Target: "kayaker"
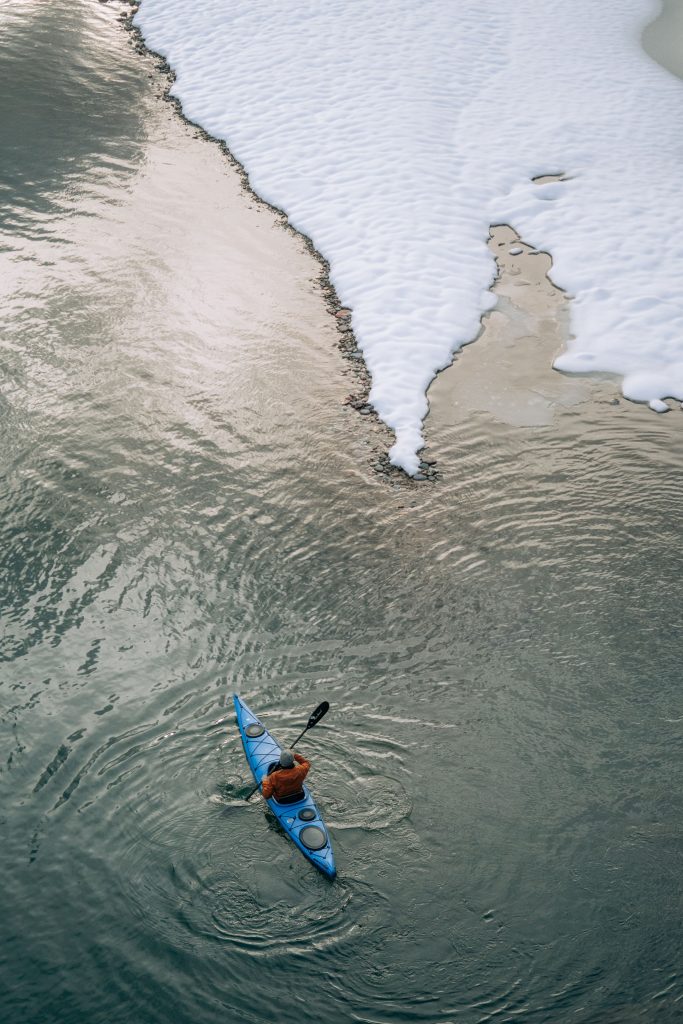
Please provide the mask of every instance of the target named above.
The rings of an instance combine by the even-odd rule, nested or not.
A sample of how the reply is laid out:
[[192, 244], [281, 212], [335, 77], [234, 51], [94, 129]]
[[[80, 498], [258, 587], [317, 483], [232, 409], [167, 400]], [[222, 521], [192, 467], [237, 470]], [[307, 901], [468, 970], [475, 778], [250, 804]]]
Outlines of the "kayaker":
[[289, 750], [282, 750], [280, 756], [279, 763], [262, 781], [262, 793], [265, 799], [273, 797], [280, 802], [287, 802], [293, 798], [301, 796], [303, 783], [311, 767], [310, 762], [298, 753], [294, 754]]

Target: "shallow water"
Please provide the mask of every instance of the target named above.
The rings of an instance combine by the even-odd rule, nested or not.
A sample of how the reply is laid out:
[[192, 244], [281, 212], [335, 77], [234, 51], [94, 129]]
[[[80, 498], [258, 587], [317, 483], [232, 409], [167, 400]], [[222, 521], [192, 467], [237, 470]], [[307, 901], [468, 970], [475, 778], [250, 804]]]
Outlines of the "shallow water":
[[[220, 150], [176, 119], [151, 60], [135, 54], [116, 20], [121, 6], [54, 1], [15, 4], [0, 11], [0, 60], [13, 89], [3, 105], [2, 339], [0, 373], [2, 668], [4, 913], [0, 930], [1, 1019], [9, 1024], [120, 1022], [297, 1022], [674, 1021], [680, 1016], [681, 724], [681, 416], [612, 402], [614, 383], [563, 377], [548, 368], [563, 331], [563, 302], [551, 295], [535, 256], [512, 262], [485, 334], [433, 385], [428, 432], [441, 475], [437, 484], [394, 483], [371, 472], [383, 430], [341, 404], [351, 386], [321, 294], [318, 266], [275, 215], [248, 197]], [[302, 747], [314, 762], [312, 785], [333, 834], [340, 878], [332, 886], [305, 863], [255, 802], [243, 803], [250, 781], [226, 696], [237, 690], [286, 741], [323, 697], [333, 710]]]
[[645, 28], [642, 35], [642, 44], [647, 53], [667, 70], [683, 79], [683, 0], [661, 0], [661, 11]]

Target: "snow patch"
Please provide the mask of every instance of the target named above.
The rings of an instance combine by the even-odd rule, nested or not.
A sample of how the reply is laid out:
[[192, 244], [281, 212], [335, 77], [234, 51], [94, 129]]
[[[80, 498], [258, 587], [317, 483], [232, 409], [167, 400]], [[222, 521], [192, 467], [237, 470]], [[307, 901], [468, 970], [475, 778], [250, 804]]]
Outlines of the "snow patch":
[[[625, 396], [651, 404], [668, 396], [683, 400], [683, 205], [679, 200], [683, 142], [680, 124], [683, 85], [646, 57], [639, 44], [641, 28], [659, 9], [655, 0], [515, 0], [286, 0], [144, 0], [135, 19], [149, 47], [163, 55], [178, 75], [172, 93], [181, 100], [185, 115], [228, 144], [262, 197], [283, 209], [331, 263], [331, 278], [342, 302], [353, 309], [353, 328], [373, 379], [370, 402], [396, 435], [390, 460], [412, 474], [417, 473], [428, 384], [458, 349], [477, 335], [481, 315], [495, 304], [489, 290], [496, 269], [486, 246], [490, 223], [509, 223], [525, 241], [553, 255], [553, 281], [572, 295], [572, 340], [554, 365], [567, 372], [608, 371], [622, 377]], [[538, 183], [531, 180], [560, 169], [564, 180]]]

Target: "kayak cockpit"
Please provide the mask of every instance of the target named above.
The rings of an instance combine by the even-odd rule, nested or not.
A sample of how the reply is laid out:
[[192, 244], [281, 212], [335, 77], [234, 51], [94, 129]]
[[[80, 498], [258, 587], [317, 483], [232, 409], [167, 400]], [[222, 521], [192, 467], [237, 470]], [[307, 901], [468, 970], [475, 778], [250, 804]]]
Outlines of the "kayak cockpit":
[[282, 799], [271, 798], [277, 806], [291, 806], [289, 805], [300, 803], [306, 800], [306, 793], [302, 790], [301, 792], [281, 798]]
[[[272, 797], [273, 802], [278, 806], [287, 806], [301, 802], [307, 799], [305, 791], [302, 789], [298, 792], [285, 797], [279, 798]], [[270, 764], [268, 768], [267, 773], [269, 776], [280, 769], [279, 761], [275, 761]]]

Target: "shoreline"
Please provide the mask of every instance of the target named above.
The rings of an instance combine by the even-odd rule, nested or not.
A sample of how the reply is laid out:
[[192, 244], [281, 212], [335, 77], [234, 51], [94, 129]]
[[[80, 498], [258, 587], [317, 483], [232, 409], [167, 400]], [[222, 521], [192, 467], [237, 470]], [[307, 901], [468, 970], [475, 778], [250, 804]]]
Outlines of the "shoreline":
[[[185, 116], [180, 100], [169, 93], [177, 77], [166, 59], [146, 45], [142, 32], [132, 21], [141, 6], [132, 1], [119, 16], [137, 53], [150, 57], [156, 70], [164, 77], [162, 98], [173, 105], [175, 112], [197, 137], [218, 145], [232, 170], [236, 171], [243, 190], [250, 200], [271, 211], [279, 225], [300, 238], [319, 269], [317, 280], [325, 308], [334, 321], [338, 332], [337, 347], [346, 367], [341, 373], [352, 375], [352, 389], [343, 403], [373, 423], [383, 435], [381, 452], [377, 453], [372, 468], [375, 473], [389, 479], [412, 480], [417, 483], [427, 480], [434, 482], [438, 476], [431, 454], [432, 446], [437, 440], [428, 426], [439, 391], [441, 378], [458, 360], [459, 355], [484, 335], [492, 313], [500, 313], [500, 303], [480, 315], [478, 329], [471, 339], [452, 353], [449, 364], [437, 372], [426, 388], [427, 412], [422, 421], [427, 437], [418, 452], [420, 463], [417, 473], [410, 475], [403, 468], [390, 464], [388, 453], [396, 434], [381, 418], [369, 401], [372, 379], [354, 333], [351, 321], [352, 310], [342, 304], [330, 279], [330, 262], [318, 251], [308, 235], [292, 226], [285, 211], [262, 197], [252, 188], [247, 170], [234, 155], [225, 141], [209, 134], [206, 130]], [[496, 275], [490, 286], [491, 293], [498, 297], [505, 289], [505, 270], [496, 259]], [[490, 225], [489, 250], [497, 256], [490, 239], [500, 226], [515, 232], [511, 225]], [[527, 367], [533, 377], [545, 374], [548, 366], [540, 365]], [[552, 267], [552, 256], [547, 252], [549, 263], [546, 275], [552, 288], [562, 291], [548, 276]], [[557, 180], [557, 175], [545, 175], [533, 180], [539, 183]], [[565, 379], [575, 376], [558, 369], [552, 372]], [[566, 331], [563, 340], [563, 352], [567, 351], [567, 342], [572, 336]], [[665, 7], [650, 25], [666, 15]], [[518, 234], [517, 240], [525, 244]]]
[[[347, 366], [341, 373], [352, 373], [354, 387], [342, 404], [354, 410], [374, 424], [376, 428], [387, 435], [382, 451], [374, 454], [373, 472], [390, 480], [400, 480], [402, 486], [409, 482], [436, 481], [438, 473], [433, 464], [423, 459], [420, 472], [412, 476], [400, 467], [389, 463], [388, 451], [396, 436], [368, 401], [372, 380], [350, 322], [352, 310], [342, 304], [330, 279], [330, 263], [317, 249], [309, 236], [293, 227], [285, 211], [261, 197], [252, 187], [247, 170], [237, 159], [224, 141], [211, 135], [202, 127], [185, 116], [180, 100], [169, 93], [177, 76], [164, 57], [148, 47], [139, 28], [132, 22], [139, 9], [139, 4], [131, 2], [117, 17], [129, 36], [131, 44], [137, 53], [150, 59], [156, 71], [163, 80], [163, 90], [159, 97], [173, 107], [175, 113], [199, 138], [216, 146], [238, 177], [243, 191], [250, 199], [273, 214], [282, 229], [301, 239], [308, 253], [320, 269], [316, 282], [322, 295], [325, 308], [333, 320], [338, 331], [337, 348]], [[99, 0], [107, 4], [111, 0]]]
[[[179, 119], [192, 130], [196, 137], [216, 145], [240, 181], [242, 190], [250, 199], [273, 214], [280, 227], [302, 240], [307, 251], [321, 271], [316, 282], [321, 291], [325, 308], [336, 324], [338, 333], [337, 348], [347, 367], [342, 373], [353, 373], [355, 387], [341, 404], [356, 411], [387, 436], [380, 452], [375, 452], [370, 468], [375, 476], [406, 485], [427, 482], [436, 483], [440, 475], [433, 453], [435, 438], [427, 439], [419, 454], [420, 467], [414, 476], [389, 461], [388, 450], [395, 436], [368, 401], [372, 380], [350, 323], [352, 310], [342, 304], [330, 279], [330, 263], [316, 248], [309, 236], [292, 226], [285, 211], [261, 197], [251, 186], [248, 173], [225, 143], [185, 116], [179, 99], [169, 94], [176, 79], [175, 72], [164, 57], [146, 46], [141, 30], [132, 22], [140, 4], [130, 3], [129, 7], [120, 13], [119, 19], [129, 36], [131, 45], [139, 55], [148, 57], [164, 82], [160, 98], [171, 105]], [[426, 396], [429, 408], [423, 422], [427, 423], [433, 412], [432, 407], [435, 397], [430, 395], [437, 384], [454, 366], [460, 354], [480, 339], [485, 332], [491, 314], [497, 312], [496, 307], [481, 314], [478, 331], [468, 343], [453, 352], [451, 362], [435, 374], [427, 389]], [[492, 225], [487, 243], [496, 261], [496, 275], [489, 288], [494, 295], [505, 276], [494, 247], [495, 230], [501, 227], [514, 231], [508, 225]]]

